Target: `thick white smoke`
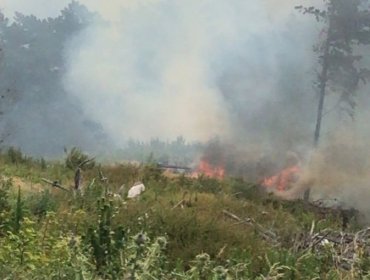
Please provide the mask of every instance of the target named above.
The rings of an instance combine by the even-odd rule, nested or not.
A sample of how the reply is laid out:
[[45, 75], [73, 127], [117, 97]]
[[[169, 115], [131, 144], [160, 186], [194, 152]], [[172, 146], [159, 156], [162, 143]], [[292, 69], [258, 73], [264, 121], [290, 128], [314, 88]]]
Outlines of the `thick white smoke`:
[[[294, 10], [294, 1], [281, 1], [278, 6], [275, 1], [216, 1], [212, 0], [162, 1], [149, 0], [136, 2], [112, 1], [108, 6], [92, 1], [85, 3], [93, 9], [101, 12], [108, 23], [93, 25], [69, 44], [66, 56], [69, 71], [65, 78], [65, 86], [71, 94], [82, 102], [87, 113], [104, 126], [118, 143], [130, 137], [145, 140], [155, 137], [168, 140], [183, 134], [188, 140], [206, 140], [215, 136], [228, 137], [235, 126], [234, 109], [229, 107], [218, 86], [218, 75], [230, 66], [230, 60], [239, 56], [251, 61], [251, 65], [243, 71], [250, 74], [240, 82], [244, 96], [243, 101], [250, 112], [257, 111], [268, 101], [273, 99], [276, 78], [279, 73], [279, 55], [287, 45], [281, 42], [283, 38], [281, 31], [285, 28]], [[309, 57], [311, 56], [311, 46], [302, 42], [297, 46], [288, 47]], [[261, 41], [271, 48], [262, 54], [259, 49]], [[305, 53], [301, 51], [303, 46]]]
[[[95, 22], [67, 45], [65, 54], [68, 70], [64, 80], [65, 87], [71, 96], [82, 103], [86, 115], [101, 124], [118, 145], [128, 138], [147, 140], [154, 137], [170, 140], [182, 134], [186, 139], [203, 141], [215, 136], [235, 138], [236, 133], [243, 138], [270, 138], [272, 131], [284, 129], [286, 122], [275, 128], [269, 123], [261, 123], [259, 119], [265, 117], [266, 106], [274, 105], [276, 112], [281, 110], [281, 90], [277, 90], [283, 64], [288, 74], [294, 70], [291, 64], [300, 65], [298, 71], [302, 77], [312, 69], [312, 44], [315, 34], [311, 19], [294, 11], [294, 6], [301, 2], [290, 0], [278, 1], [272, 0], [254, 1], [188, 0], [184, 1], [154, 0], [123, 1], [119, 0], [104, 2], [97, 0], [80, 0], [82, 4], [101, 15], [105, 22]], [[15, 10], [40, 17], [55, 16], [69, 2], [62, 0], [54, 1], [32, 0], [4, 0], [2, 7], [5, 12], [10, 13]], [[226, 87], [222, 87], [224, 76], [235, 77]], [[309, 84], [310, 80], [292, 82]], [[274, 139], [282, 143], [286, 139]], [[305, 4], [315, 4], [312, 0]]]

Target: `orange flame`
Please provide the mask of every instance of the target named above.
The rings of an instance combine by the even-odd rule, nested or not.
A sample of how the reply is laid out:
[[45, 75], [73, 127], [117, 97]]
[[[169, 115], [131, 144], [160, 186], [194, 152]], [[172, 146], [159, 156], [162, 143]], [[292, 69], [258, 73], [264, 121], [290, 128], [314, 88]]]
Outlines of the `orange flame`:
[[205, 160], [201, 160], [196, 170], [193, 174], [192, 177], [197, 177], [201, 174], [202, 174], [208, 177], [213, 178], [219, 179], [223, 179], [225, 175], [225, 169], [221, 166], [215, 166], [209, 163]]
[[299, 174], [301, 170], [299, 166], [295, 165], [296, 166], [291, 166], [282, 170], [281, 172], [276, 175], [266, 178], [263, 180], [262, 185], [268, 188], [273, 188], [278, 190], [281, 191], [287, 190], [290, 186], [293, 183], [297, 181]]

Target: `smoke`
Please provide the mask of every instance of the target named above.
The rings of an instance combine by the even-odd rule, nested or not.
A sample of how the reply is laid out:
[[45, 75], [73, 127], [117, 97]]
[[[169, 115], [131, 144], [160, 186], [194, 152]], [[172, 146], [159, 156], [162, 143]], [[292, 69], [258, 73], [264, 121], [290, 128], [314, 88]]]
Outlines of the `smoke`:
[[361, 136], [357, 129], [351, 125], [344, 125], [329, 137], [330, 141], [327, 141], [316, 150], [310, 152], [301, 162], [302, 172], [298, 181], [288, 191], [282, 192], [275, 192], [275, 194], [285, 199], [302, 199], [304, 191], [310, 188], [310, 199], [315, 202], [330, 207], [338, 207], [344, 209], [354, 208], [360, 211], [367, 222], [370, 222], [370, 208], [368, 202], [368, 198], [370, 194], [370, 159], [370, 148]]
[[[214, 137], [239, 146], [254, 145], [275, 150], [295, 149], [297, 145], [305, 145], [309, 140], [314, 116], [312, 108], [315, 99], [312, 93], [310, 77], [313, 67], [312, 45], [319, 30], [311, 19], [296, 12], [294, 8], [300, 1], [286, 0], [277, 2], [273, 0], [253, 1], [234, 0], [230, 1], [170, 1], [166, 0], [110, 1], [109, 5], [97, 0], [84, 0], [80, 2], [102, 17], [76, 36], [66, 45], [65, 58], [67, 69], [63, 82], [71, 100], [82, 105], [82, 114], [102, 126], [119, 148], [130, 138], [144, 140], [155, 138], [171, 140], [182, 134], [187, 140], [206, 141]], [[8, 15], [16, 11], [41, 17], [56, 16], [69, 1], [14, 1], [4, 0], [1, 7]]]
[[[302, 78], [309, 71], [311, 64], [311, 34], [303, 38], [299, 33], [314, 34], [302, 16], [295, 14], [293, 1], [284, 1], [278, 5], [273, 1], [234, 1], [139, 1], [135, 5], [114, 1], [109, 5], [110, 11], [95, 2], [88, 2], [92, 8], [102, 13], [108, 24], [96, 23], [70, 43], [66, 55], [69, 70], [64, 80], [65, 86], [74, 98], [78, 98], [84, 105], [85, 111], [96, 121], [101, 123], [118, 144], [130, 138], [146, 140], [151, 138], [170, 139], [183, 135], [186, 139], [205, 141], [215, 136], [225, 139], [246, 137], [246, 133], [262, 136], [260, 126], [268, 134], [280, 130], [281, 126], [275, 129], [267, 123], [255, 128], [259, 115], [265, 120], [269, 104], [273, 105], [276, 113], [287, 104], [279, 104], [283, 89], [277, 89], [283, 66], [286, 76], [297, 69]], [[290, 23], [302, 24], [301, 28], [289, 28]], [[302, 81], [293, 82], [301, 85]], [[297, 106], [291, 103], [289, 107]]]

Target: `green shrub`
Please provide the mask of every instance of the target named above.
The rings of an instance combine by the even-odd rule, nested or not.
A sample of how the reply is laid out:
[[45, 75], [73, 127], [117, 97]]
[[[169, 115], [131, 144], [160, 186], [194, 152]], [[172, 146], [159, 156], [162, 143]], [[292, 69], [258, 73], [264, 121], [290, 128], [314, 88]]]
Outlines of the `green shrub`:
[[57, 209], [56, 201], [54, 199], [49, 189], [47, 189], [35, 195], [30, 197], [28, 202], [31, 213], [40, 219], [41, 218], [45, 216], [48, 212], [55, 212]]
[[20, 164], [25, 162], [26, 160], [26, 159], [23, 155], [20, 149], [17, 149], [13, 147], [10, 147], [7, 152], [7, 159], [9, 163], [14, 164]]
[[67, 156], [65, 160], [65, 164], [68, 169], [74, 170], [78, 167], [80, 167], [84, 169], [84, 170], [91, 169], [95, 166], [95, 161], [88, 156], [88, 155], [83, 153], [80, 149], [74, 147], [69, 151], [69, 153], [67, 149], [65, 149]]
[[23, 204], [24, 206], [21, 195], [21, 190], [19, 186], [18, 188], [18, 193], [15, 207], [13, 215], [13, 230], [16, 232], [18, 232], [20, 228], [24, 213]]

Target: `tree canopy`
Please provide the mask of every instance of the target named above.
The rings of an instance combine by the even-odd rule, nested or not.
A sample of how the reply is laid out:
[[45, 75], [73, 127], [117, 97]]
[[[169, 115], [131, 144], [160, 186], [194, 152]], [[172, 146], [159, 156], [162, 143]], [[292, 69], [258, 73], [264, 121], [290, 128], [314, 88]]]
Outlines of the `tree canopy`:
[[[73, 100], [66, 91], [63, 85], [63, 76], [66, 70], [66, 45], [95, 19], [97, 15], [88, 11], [86, 7], [73, 0], [56, 18], [39, 19], [35, 16], [16, 13], [13, 19], [9, 19], [1, 14], [0, 28], [2, 52], [0, 76], [0, 92], [10, 95], [2, 104], [4, 113], [0, 126], [3, 135], [9, 135], [8, 142], [12, 145], [22, 146], [25, 151], [36, 154], [41, 153], [52, 155], [58, 153], [62, 153], [64, 145], [74, 145], [88, 147], [100, 146], [108, 140], [100, 126], [84, 116], [78, 100]], [[46, 140], [45, 135], [50, 135]]]

